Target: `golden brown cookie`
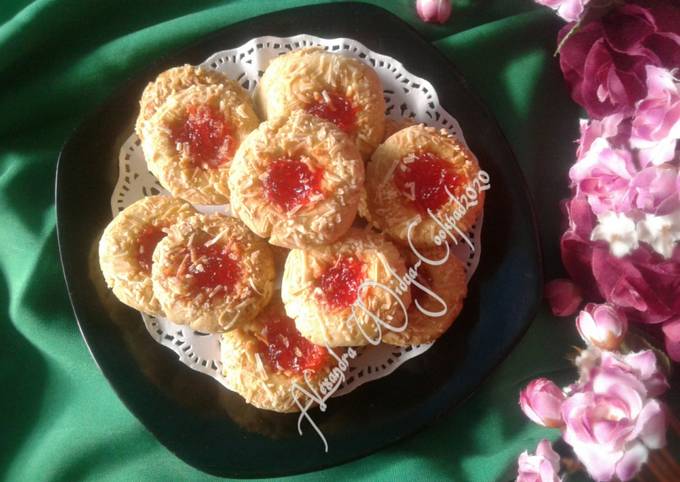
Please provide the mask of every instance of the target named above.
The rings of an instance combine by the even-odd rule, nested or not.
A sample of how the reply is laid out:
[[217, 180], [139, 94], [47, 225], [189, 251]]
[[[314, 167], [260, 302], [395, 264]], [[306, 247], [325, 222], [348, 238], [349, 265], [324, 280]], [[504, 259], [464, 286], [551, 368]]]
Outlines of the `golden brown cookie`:
[[333, 122], [350, 136], [356, 143], [364, 159], [368, 159], [375, 148], [383, 139], [385, 102], [381, 83], [375, 71], [369, 66], [359, 60], [328, 52], [318, 46], [295, 51], [278, 57], [271, 62], [262, 77], [256, 93], [256, 104], [261, 114], [268, 119], [288, 114], [294, 110], [301, 109]]
[[208, 215], [198, 214], [176, 224], [169, 229], [167, 237], [160, 242], [154, 252], [152, 274], [154, 292], [168, 318], [175, 323], [188, 325], [192, 328], [201, 332], [218, 333], [227, 331], [253, 319], [270, 302], [275, 274], [273, 257], [268, 245], [252, 233], [237, 219], [217, 214]]
[[398, 119], [386, 118], [385, 123], [385, 130], [383, 138], [383, 142], [392, 135], [397, 132], [403, 129], [417, 124], [413, 119], [409, 118], [400, 118]]
[[488, 175], [480, 169], [476, 158], [465, 146], [446, 132], [422, 125], [415, 125], [398, 131], [377, 148], [367, 166], [366, 199], [361, 203], [360, 212], [370, 223], [404, 245], [411, 243], [417, 247], [428, 247], [441, 246], [449, 236], [459, 242], [471, 228], [483, 210], [485, 191], [488, 187]]
[[140, 311], [159, 316], [164, 315], [161, 307], [153, 292], [151, 274], [152, 256], [157, 243], [166, 235], [166, 231], [171, 225], [196, 213], [192, 206], [184, 201], [166, 196], [150, 196], [133, 203], [117, 215], [106, 228], [99, 242], [99, 259], [100, 267], [107, 284], [120, 301]]
[[140, 100], [140, 112], [135, 125], [135, 130], [140, 139], [143, 137], [143, 126], [165, 102], [169, 96], [195, 85], [214, 85], [219, 84], [230, 85], [236, 92], [242, 92], [244, 97], [248, 97], [246, 92], [242, 90], [239, 85], [220, 72], [202, 67], [185, 64], [185, 65], [169, 69], [158, 75], [154, 81], [149, 83], [144, 90]]
[[286, 261], [282, 284], [282, 298], [288, 315], [294, 319], [301, 334], [313, 343], [332, 347], [377, 344], [386, 331], [402, 329], [406, 311], [411, 299], [407, 285], [400, 288], [400, 280], [405, 274], [405, 264], [396, 247], [378, 233], [352, 228], [349, 233], [334, 244], [312, 248], [291, 250]]
[[[409, 277], [413, 280], [410, 285], [412, 298], [412, 302], [408, 309], [408, 322], [406, 330], [399, 332], [389, 332], [384, 335], [383, 342], [393, 345], [405, 346], [429, 343], [434, 341], [446, 332], [462, 309], [464, 299], [467, 293], [467, 282], [463, 263], [445, 248], [434, 248], [423, 250], [422, 254], [426, 259], [427, 263], [406, 247], [402, 252], [408, 266], [407, 270]], [[428, 264], [430, 260], [434, 262], [445, 260], [443, 264], [436, 265]]]
[[[306, 339], [296, 330], [294, 321], [287, 317], [279, 298], [276, 294], [270, 304], [256, 319], [245, 326], [222, 335], [221, 346], [222, 371], [227, 387], [240, 394], [249, 403], [259, 408], [280, 412], [293, 412], [301, 410], [295, 401], [296, 397], [303, 408], [310, 400], [304, 392], [310, 392], [310, 386], [319, 395], [321, 382], [337, 362], [326, 347], [314, 345]], [[296, 385], [303, 390], [296, 389]]]
[[290, 115], [265, 122], [242, 143], [232, 163], [229, 179], [229, 188], [231, 192], [231, 208], [251, 230], [275, 245], [292, 248], [332, 243], [347, 231], [355, 218], [364, 180], [364, 165], [354, 144], [334, 124], [302, 111], [294, 111]]
[[194, 204], [224, 204], [229, 202], [228, 180], [230, 165], [235, 152], [243, 139], [260, 124], [249, 99], [245, 98], [238, 85], [195, 85], [169, 96], [152, 117], [143, 124], [143, 138], [142, 147], [149, 169], [158, 179], [161, 184], [176, 197], [180, 197]]

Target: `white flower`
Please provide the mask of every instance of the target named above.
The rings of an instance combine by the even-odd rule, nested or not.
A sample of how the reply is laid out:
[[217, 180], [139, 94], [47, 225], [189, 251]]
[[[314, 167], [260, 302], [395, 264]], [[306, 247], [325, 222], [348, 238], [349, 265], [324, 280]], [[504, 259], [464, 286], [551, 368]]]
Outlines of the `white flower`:
[[611, 253], [618, 257], [623, 257], [638, 247], [638, 238], [635, 221], [622, 213], [608, 212], [598, 217], [598, 223], [592, 231], [591, 236], [591, 241], [604, 240], [609, 244]]
[[647, 243], [657, 252], [666, 258], [671, 258], [676, 241], [680, 240], [680, 210], [677, 210], [671, 214], [660, 216], [650, 214], [646, 214], [643, 220], [637, 222], [637, 235], [639, 240]]

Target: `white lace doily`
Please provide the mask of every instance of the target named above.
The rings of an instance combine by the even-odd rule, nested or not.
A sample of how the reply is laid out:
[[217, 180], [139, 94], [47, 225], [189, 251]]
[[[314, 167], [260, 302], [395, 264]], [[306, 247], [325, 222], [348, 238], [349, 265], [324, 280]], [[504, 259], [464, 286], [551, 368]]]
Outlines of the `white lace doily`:
[[[299, 48], [319, 45], [330, 51], [360, 59], [375, 68], [384, 88], [387, 116], [395, 119], [408, 118], [440, 128], [445, 128], [464, 143], [464, 138], [458, 122], [440, 106], [436, 92], [429, 82], [408, 72], [401, 63], [392, 58], [372, 51], [357, 41], [345, 38], [324, 39], [308, 35], [298, 35], [293, 37], [283, 38], [267, 36], [254, 39], [237, 48], [218, 52], [209, 57], [201, 66], [220, 71], [237, 80], [251, 95], [271, 58]], [[209, 375], [224, 384], [221, 372], [219, 335], [198, 333], [185, 326], [175, 324], [166, 319], [142, 314], [145, 325], [154, 340], [176, 352], [181, 362], [199, 372]], [[133, 133], [121, 147], [119, 157], [119, 178], [111, 199], [111, 208], [114, 216], [132, 203], [146, 196], [167, 192], [147, 169], [138, 137]], [[403, 348], [386, 345], [370, 346], [359, 350], [346, 375], [346, 380], [334, 396], [345, 395], [365, 383], [388, 375], [405, 362], [427, 351], [432, 343]], [[477, 267], [480, 254], [480, 238], [482, 221], [481, 217], [468, 235], [476, 248], [473, 252], [464, 242], [452, 248], [452, 253], [463, 261], [468, 281]], [[228, 211], [228, 206], [214, 207], [195, 206], [202, 211]]]

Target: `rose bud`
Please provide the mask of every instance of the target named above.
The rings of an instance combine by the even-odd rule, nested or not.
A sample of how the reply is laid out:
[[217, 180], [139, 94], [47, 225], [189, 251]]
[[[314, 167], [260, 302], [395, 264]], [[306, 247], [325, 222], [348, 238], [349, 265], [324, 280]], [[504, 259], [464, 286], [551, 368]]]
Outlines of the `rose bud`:
[[528, 418], [540, 425], [551, 428], [561, 427], [563, 423], [561, 416], [561, 405], [565, 397], [563, 391], [550, 380], [543, 378], [539, 378], [534, 380], [528, 384], [526, 388], [520, 392], [519, 405]]
[[627, 330], [627, 319], [622, 313], [610, 305], [589, 303], [585, 307], [576, 319], [576, 326], [580, 335], [587, 344], [606, 350], [613, 350], [617, 349], [625, 337]]
[[452, 8], [451, 5], [450, 0], [416, 0], [416, 10], [418, 15], [423, 21], [431, 23], [437, 23], [444, 24], [450, 17]]

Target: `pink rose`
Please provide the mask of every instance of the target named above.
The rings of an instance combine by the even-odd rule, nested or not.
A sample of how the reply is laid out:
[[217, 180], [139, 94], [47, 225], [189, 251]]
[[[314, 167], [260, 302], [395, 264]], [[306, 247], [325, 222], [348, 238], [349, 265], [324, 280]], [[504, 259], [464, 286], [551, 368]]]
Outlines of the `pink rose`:
[[610, 364], [601, 363], [599, 367], [593, 369], [589, 382], [566, 399], [562, 405], [562, 416], [565, 423], [563, 438], [570, 445], [591, 476], [597, 481], [607, 481], [617, 477], [621, 480], [629, 480], [636, 475], [647, 458], [649, 449], [656, 449], [665, 446], [665, 416], [661, 404], [650, 396], [644, 383], [631, 371], [614, 363]]
[[588, 149], [569, 171], [569, 176], [580, 192], [586, 195], [587, 200], [595, 214], [599, 214], [612, 211], [626, 213], [632, 208], [632, 198], [630, 188], [630, 183], [636, 173], [630, 152], [626, 150], [613, 148], [605, 138], [597, 138], [591, 144]]
[[680, 275], [680, 250], [676, 249], [671, 259], [665, 260], [646, 245], [642, 245], [625, 258], [618, 258], [610, 254], [607, 246], [594, 246], [590, 260], [592, 272], [599, 291], [605, 300], [616, 305], [624, 310], [630, 320], [647, 323], [661, 323], [678, 318], [680, 311], [680, 286], [678, 282]]
[[600, 137], [608, 140], [613, 147], [618, 148], [628, 147], [628, 142], [630, 127], [630, 123], [621, 113], [615, 113], [600, 120], [596, 119], [587, 120], [585, 119], [580, 119], [580, 131], [581, 135], [577, 152], [577, 160], [582, 159], [589, 150], [594, 141]]
[[658, 215], [666, 215], [679, 208], [680, 208], [680, 192], [678, 188], [680, 184], [680, 178], [677, 167], [666, 164], [661, 166], [651, 166], [643, 169], [635, 175], [630, 185], [635, 201], [635, 206], [645, 212]]
[[[567, 40], [560, 51], [560, 65], [574, 100], [585, 108], [590, 117], [599, 119], [613, 113], [631, 114], [637, 101], [644, 98], [647, 94], [646, 79], [646, 66], [651, 65], [669, 68], [679, 65], [680, 47], [680, 12], [671, 2], [657, 1], [652, 3], [638, 0], [637, 4], [627, 3], [613, 10], [600, 19], [589, 22]], [[574, 25], [569, 23], [558, 34], [559, 43]]]
[[632, 127], [630, 142], [632, 146], [640, 150], [639, 156], [643, 165], [653, 164], [657, 165], [671, 161], [676, 157], [676, 142], [680, 135], [680, 84], [668, 70], [649, 65], [646, 68], [646, 78], [647, 96], [636, 104]]
[[605, 350], [613, 350], [617, 349], [625, 337], [627, 330], [627, 318], [611, 305], [588, 303], [576, 319], [576, 326], [579, 333], [583, 340], [587, 343]]
[[547, 283], [545, 287], [545, 296], [551, 308], [553, 315], [562, 317], [571, 315], [576, 312], [583, 300], [580, 288], [571, 281], [566, 279], [555, 279]]
[[657, 358], [653, 350], [642, 350], [642, 351], [623, 354], [615, 352], [601, 352], [600, 366], [606, 369], [619, 369], [630, 373], [643, 383], [647, 392], [650, 397], [656, 397], [662, 395], [670, 387], [666, 377], [659, 368]]
[[590, 1], [588, 0], [534, 0], [539, 4], [549, 7], [556, 11], [558, 16], [569, 22], [578, 20], [581, 16], [583, 14], [585, 5]]
[[[648, 323], [662, 323], [680, 319], [680, 286], [677, 281], [680, 277], [680, 249], [676, 247], [670, 259], [665, 259], [656, 253], [646, 244], [642, 244], [630, 254], [621, 258], [613, 256], [605, 243], [589, 241], [596, 220], [583, 193], [577, 193], [575, 197], [566, 203], [569, 228], [561, 237], [561, 253], [563, 263], [570, 277], [583, 291], [585, 299], [598, 302], [605, 301], [615, 305], [622, 309], [630, 321]], [[670, 353], [673, 359], [680, 361], [680, 348]], [[670, 341], [680, 341], [680, 333]]]
[[589, 390], [591, 386], [590, 382], [597, 370], [601, 368], [610, 369], [618, 369], [630, 373], [643, 383], [650, 397], [656, 397], [663, 394], [669, 387], [666, 375], [660, 370], [657, 358], [653, 350], [645, 350], [623, 354], [616, 352], [604, 351], [594, 346], [589, 346], [576, 357], [575, 364], [579, 372], [579, 380], [567, 389], [567, 393]]
[[424, 22], [437, 23], [444, 24], [450, 17], [452, 8], [450, 0], [416, 0], [416, 10], [418, 15]]
[[539, 378], [530, 382], [525, 389], [520, 392], [519, 404], [526, 416], [536, 423], [543, 426], [554, 428], [564, 425], [561, 419], [561, 405], [565, 397], [561, 389], [555, 385], [552, 381], [544, 378]]
[[558, 476], [560, 467], [560, 457], [552, 448], [551, 443], [547, 440], [543, 439], [538, 444], [536, 449], [535, 456], [525, 451], [518, 457], [518, 474], [515, 482], [558, 482], [561, 480]]

